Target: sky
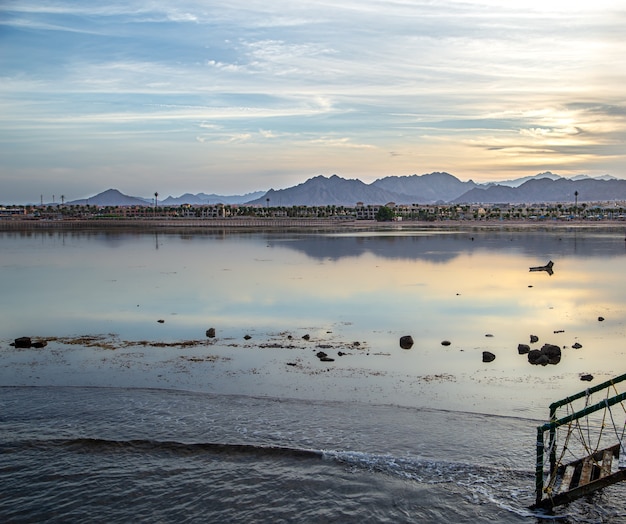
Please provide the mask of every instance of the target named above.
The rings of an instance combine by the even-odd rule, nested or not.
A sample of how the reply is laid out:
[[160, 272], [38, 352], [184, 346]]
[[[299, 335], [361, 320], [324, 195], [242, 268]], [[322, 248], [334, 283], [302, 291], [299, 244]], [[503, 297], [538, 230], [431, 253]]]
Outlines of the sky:
[[3, 0], [0, 4], [0, 204], [82, 199], [113, 187], [128, 195], [148, 197], [157, 192], [163, 197], [202, 192], [229, 195], [291, 187], [319, 175], [359, 179], [369, 184], [378, 178], [445, 171], [464, 181], [486, 182], [511, 179], [549, 171], [563, 176], [608, 174], [626, 179], [626, 3], [622, 0], [474, 0], [328, 0], [316, 1], [254, 0], [219, 2], [208, 0], [108, 0]]

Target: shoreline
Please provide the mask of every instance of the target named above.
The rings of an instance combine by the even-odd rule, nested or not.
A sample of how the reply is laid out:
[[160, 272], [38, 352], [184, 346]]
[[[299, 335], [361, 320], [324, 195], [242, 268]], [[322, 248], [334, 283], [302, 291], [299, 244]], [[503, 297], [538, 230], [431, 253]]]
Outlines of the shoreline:
[[359, 231], [368, 230], [410, 230], [414, 229], [443, 230], [488, 230], [533, 229], [537, 230], [570, 229], [626, 229], [626, 220], [570, 220], [566, 221], [552, 220], [463, 220], [378, 222], [374, 220], [353, 220], [326, 218], [319, 219], [269, 218], [183, 219], [160, 218], [122, 219], [82, 219], [50, 220], [12, 219], [0, 220], [0, 232], [19, 231], [82, 230], [107, 230], [150, 231], [197, 230], [203, 231], [222, 230], [270, 230], [274, 231], [289, 230]]

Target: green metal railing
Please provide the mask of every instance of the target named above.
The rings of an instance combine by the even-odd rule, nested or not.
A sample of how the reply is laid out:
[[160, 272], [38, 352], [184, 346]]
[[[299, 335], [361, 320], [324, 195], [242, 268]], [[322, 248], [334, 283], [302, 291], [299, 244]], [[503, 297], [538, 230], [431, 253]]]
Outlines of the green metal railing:
[[551, 474], [554, 474], [556, 467], [556, 448], [555, 444], [556, 436], [556, 429], [561, 426], [600, 410], [605, 409], [626, 399], [626, 392], [617, 395], [613, 397], [604, 399], [596, 404], [587, 407], [562, 418], [556, 420], [556, 413], [559, 408], [572, 402], [578, 399], [583, 398], [591, 394], [613, 386], [618, 383], [626, 380], [626, 373], [620, 376], [607, 381], [574, 395], [553, 403], [549, 406], [550, 414], [550, 422], [537, 427], [536, 496], [536, 504], [540, 503], [543, 497], [544, 485], [544, 456], [545, 452], [544, 433], [549, 430], [550, 469]]

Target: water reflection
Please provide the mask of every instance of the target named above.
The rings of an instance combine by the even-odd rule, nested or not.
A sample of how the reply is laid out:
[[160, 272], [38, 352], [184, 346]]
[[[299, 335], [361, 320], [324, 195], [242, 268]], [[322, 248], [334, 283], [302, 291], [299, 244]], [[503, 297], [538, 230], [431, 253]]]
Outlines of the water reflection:
[[[89, 232], [1, 234], [0, 285], [8, 299], [0, 306], [6, 341], [21, 336], [66, 336], [74, 334], [113, 333], [123, 340], [183, 340], [203, 338], [207, 327], [216, 326], [221, 342], [237, 347], [247, 333], [256, 345], [272, 340], [300, 340], [305, 333], [312, 337], [311, 350], [297, 356], [302, 359], [319, 344], [362, 344], [350, 359], [335, 364], [361, 367], [378, 372], [466, 376], [475, 381], [486, 373], [493, 382], [499, 376], [522, 379], [532, 373], [547, 377], [567, 376], [571, 382], [581, 371], [610, 375], [619, 371], [626, 321], [623, 291], [626, 287], [624, 238], [620, 232], [523, 231], [421, 232], [400, 231], [380, 233], [328, 234], [288, 233], [155, 233]], [[560, 365], [534, 371], [517, 352], [518, 343], [527, 343], [531, 333], [539, 337], [539, 346], [547, 341], [566, 348]], [[399, 351], [398, 338], [410, 333], [417, 343], [411, 351]], [[543, 264], [553, 259], [555, 274], [528, 271], [530, 267]], [[488, 366], [479, 360], [482, 351], [492, 351], [498, 358]], [[263, 356], [246, 354], [246, 358], [260, 366]], [[451, 340], [450, 347], [442, 347], [441, 340]], [[583, 349], [569, 349], [577, 341]]]

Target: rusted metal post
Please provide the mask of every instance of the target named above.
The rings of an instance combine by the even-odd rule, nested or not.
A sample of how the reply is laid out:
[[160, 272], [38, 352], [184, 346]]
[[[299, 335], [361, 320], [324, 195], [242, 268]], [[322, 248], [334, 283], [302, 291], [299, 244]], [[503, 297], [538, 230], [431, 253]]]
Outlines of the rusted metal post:
[[[549, 459], [550, 465], [550, 474], [555, 476], [556, 472], [556, 425], [551, 425], [549, 433], [549, 443], [550, 455]], [[556, 417], [557, 405], [551, 403], [550, 410], [550, 423], [554, 423], [556, 421]]]
[[543, 476], [544, 454], [544, 426], [539, 426], [537, 429], [536, 458], [536, 505], [539, 506], [543, 497], [543, 485], [544, 481]]

